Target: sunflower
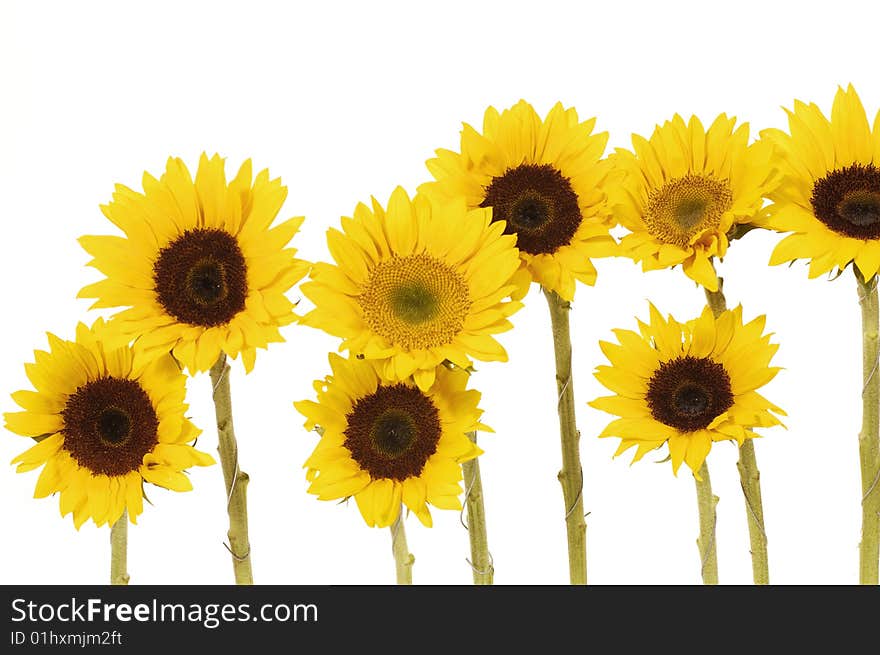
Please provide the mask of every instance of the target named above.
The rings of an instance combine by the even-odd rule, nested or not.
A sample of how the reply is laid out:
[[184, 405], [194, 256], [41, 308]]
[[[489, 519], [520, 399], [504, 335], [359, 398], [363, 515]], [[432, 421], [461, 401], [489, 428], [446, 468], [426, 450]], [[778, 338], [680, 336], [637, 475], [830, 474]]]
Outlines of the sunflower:
[[774, 147], [776, 162], [783, 174], [783, 180], [778, 190], [769, 196], [773, 203], [764, 226], [790, 234], [777, 245], [771, 257], [772, 265], [803, 258], [810, 260], [809, 278], [816, 277], [836, 268], [842, 270], [852, 262], [865, 280], [869, 280], [880, 270], [880, 112], [876, 115], [872, 132], [864, 108], [851, 84], [846, 90], [839, 88], [834, 100], [830, 120], [825, 117], [817, 105], [795, 101], [793, 111], [788, 113], [790, 135], [776, 128], [761, 131], [761, 138]]
[[411, 381], [388, 381], [383, 379], [381, 366], [368, 360], [348, 359], [330, 353], [331, 375], [315, 383], [319, 400], [295, 402], [295, 406], [306, 419], [305, 429], [321, 428], [321, 440], [305, 464], [310, 492], [322, 500], [354, 497], [364, 519], [369, 526], [388, 527], [397, 519], [402, 503], [429, 528], [433, 523], [427, 504], [443, 509], [461, 509], [461, 464], [483, 453], [466, 435], [468, 431], [489, 429], [480, 424], [479, 391], [465, 389], [469, 375], [461, 369], [440, 367], [433, 386], [424, 392]]
[[614, 184], [609, 184], [609, 200], [615, 217], [630, 233], [621, 240], [620, 247], [624, 254], [641, 263], [644, 271], [681, 265], [686, 275], [711, 291], [718, 291], [718, 281], [711, 260], [713, 256], [724, 257], [735, 226], [758, 222], [764, 196], [775, 187], [778, 176], [771, 165], [772, 149], [765, 143], [749, 144], [749, 125], [745, 123], [734, 129], [736, 120], [721, 113], [706, 131], [697, 117], [692, 116], [687, 123], [678, 115], [656, 128], [649, 140], [634, 134], [632, 138], [634, 152], [619, 148], [611, 158], [619, 175]]
[[426, 165], [436, 180], [422, 185], [419, 190], [442, 199], [464, 198], [470, 208], [492, 207], [492, 221], [503, 222], [505, 233], [515, 235], [522, 262], [518, 279], [520, 296], [525, 294], [532, 280], [569, 301], [573, 299], [576, 280], [593, 285], [597, 274], [590, 258], [616, 254], [616, 245], [609, 233], [611, 225], [602, 187], [610, 166], [602, 157], [608, 138], [607, 133], [592, 134], [596, 119], [579, 122], [575, 109], [556, 104], [543, 121], [530, 104], [523, 100], [501, 113], [491, 106], [485, 111], [482, 135], [468, 124], [464, 124], [461, 137], [461, 154], [440, 148]]
[[513, 237], [503, 235], [503, 225], [491, 222], [489, 209], [467, 210], [462, 202], [439, 205], [420, 195], [411, 200], [400, 186], [392, 194], [386, 211], [373, 199], [372, 210], [359, 203], [352, 218], [342, 218], [342, 232], [331, 228], [327, 235], [329, 250], [337, 264], [315, 263], [310, 281], [301, 286], [303, 292], [316, 306], [300, 321], [344, 339], [340, 348], [367, 359], [384, 361], [384, 377], [403, 380], [413, 375], [423, 392], [432, 386], [437, 366], [447, 360], [465, 369], [471, 365], [470, 357], [485, 361], [507, 361], [505, 349], [491, 336], [513, 327], [507, 318], [522, 306], [519, 302], [506, 300], [516, 288], [511, 281], [519, 262]]
[[126, 509], [132, 524], [143, 510], [144, 482], [180, 492], [193, 489], [189, 479], [182, 471], [188, 467], [214, 464], [213, 458], [189, 445], [200, 433], [185, 416], [185, 377], [170, 355], [161, 356], [145, 366], [134, 365], [135, 355], [131, 347], [108, 348], [102, 339], [107, 327], [100, 318], [91, 329], [79, 323], [74, 343], [48, 334], [50, 351], [35, 351], [35, 363], [25, 365], [26, 372], [36, 391], [21, 390], [11, 396], [25, 411], [4, 414], [7, 429], [17, 434], [38, 439], [38, 443], [12, 460], [20, 473], [44, 466], [36, 484], [35, 497], [40, 498], [59, 492], [61, 516], [71, 513], [77, 529], [90, 518], [98, 525], [115, 523]]
[[615, 456], [636, 445], [637, 450], [633, 461], [637, 461], [650, 451], [667, 443], [675, 474], [684, 460], [696, 475], [710, 450], [713, 441], [734, 440], [740, 445], [757, 435], [751, 429], [782, 424], [773, 414], [785, 415], [783, 411], [761, 396], [756, 390], [774, 378], [779, 369], [768, 365], [779, 346], [770, 342], [771, 334], [763, 335], [764, 315], [743, 325], [741, 306], [724, 312], [716, 319], [707, 306], [699, 318], [682, 324], [670, 316], [666, 321], [652, 304], [649, 324], [639, 323], [640, 331], [614, 330], [619, 343], [599, 342], [612, 366], [597, 366], [596, 379], [617, 395], [601, 397], [589, 403], [593, 407], [619, 416], [604, 429], [600, 437], [620, 437], [622, 441]]
[[251, 160], [244, 163], [233, 180], [226, 182], [224, 160], [216, 155], [210, 159], [203, 153], [194, 182], [182, 160], [170, 158], [159, 181], [145, 172], [142, 194], [117, 184], [112, 202], [100, 209], [126, 236], [83, 236], [79, 242], [94, 259], [89, 263], [108, 277], [81, 290], [78, 297], [97, 298], [92, 308], [129, 306], [114, 316], [109, 326], [121, 343], [138, 337], [139, 351], [145, 358], [170, 351], [192, 373], [209, 369], [223, 352], [234, 358], [241, 354], [247, 372], [253, 367], [257, 349], [283, 340], [277, 327], [294, 322], [293, 304], [283, 294], [308, 272], [308, 264], [294, 257], [296, 250], [286, 247], [303, 221], [301, 217], [288, 220], [270, 229], [287, 194], [279, 179], [270, 180], [268, 170], [261, 171], [252, 183]]

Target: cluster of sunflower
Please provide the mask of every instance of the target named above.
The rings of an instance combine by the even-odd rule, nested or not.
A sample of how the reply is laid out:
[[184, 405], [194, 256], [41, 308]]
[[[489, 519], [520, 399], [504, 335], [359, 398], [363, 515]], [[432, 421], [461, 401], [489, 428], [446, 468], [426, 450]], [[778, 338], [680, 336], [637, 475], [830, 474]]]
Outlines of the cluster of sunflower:
[[[307, 264], [288, 246], [303, 218], [274, 224], [287, 190], [265, 170], [254, 178], [248, 161], [227, 184], [222, 159], [202, 157], [194, 181], [181, 160], [171, 159], [159, 180], [145, 173], [142, 194], [120, 185], [103, 212], [126, 236], [82, 237], [81, 243], [106, 278], [82, 290], [97, 308], [128, 307], [90, 328], [80, 324], [73, 342], [49, 336], [50, 351], [37, 351], [26, 373], [36, 389], [12, 395], [24, 411], [5, 415], [9, 430], [40, 441], [14, 460], [22, 471], [42, 467], [35, 495], [59, 494], [62, 514], [72, 513], [77, 527], [91, 517], [97, 525], [135, 519], [142, 510], [144, 482], [178, 490], [191, 488], [183, 470], [214, 461], [191, 446], [199, 432], [186, 418], [184, 374], [212, 370], [230, 517], [230, 549], [237, 566], [249, 558], [243, 488], [231, 432], [226, 357], [241, 358], [249, 372], [257, 349], [282, 340], [278, 327], [297, 321], [339, 337], [344, 356], [329, 354], [330, 374], [314, 383], [316, 398], [294, 404], [321, 439], [306, 462], [308, 490], [322, 500], [354, 498], [366, 524], [402, 532], [403, 507], [430, 527], [430, 508], [461, 509], [463, 469], [471, 471], [467, 489], [478, 483], [476, 432], [482, 429], [479, 391], [468, 389], [475, 361], [507, 361], [496, 335], [508, 330], [533, 281], [543, 288], [552, 318], [562, 453], [562, 482], [571, 582], [586, 583], [583, 480], [574, 408], [568, 316], [578, 281], [592, 286], [598, 277], [592, 258], [626, 255], [650, 270], [677, 267], [704, 289], [708, 305], [700, 315], [683, 323], [649, 305], [647, 320], [600, 345], [610, 364], [596, 367], [596, 377], [612, 393], [589, 404], [616, 416], [597, 436], [621, 438], [618, 454], [635, 447], [635, 459], [666, 446], [674, 473], [685, 463], [696, 479], [700, 513], [700, 552], [704, 581], [715, 582], [713, 501], [706, 460], [714, 441], [738, 443], [756, 582], [767, 582], [766, 541], [753, 440], [756, 429], [779, 425], [783, 411], [757, 392], [777, 374], [764, 316], [745, 321], [741, 306], [728, 311], [715, 267], [731, 243], [756, 227], [791, 233], [773, 252], [771, 264], [808, 258], [810, 278], [853, 264], [870, 320], [877, 321], [876, 280], [880, 257], [880, 121], [871, 129], [854, 89], [839, 90], [829, 120], [815, 104], [796, 103], [786, 131], [767, 130], [751, 143], [748, 125], [721, 114], [706, 129], [699, 119], [677, 116], [605, 158], [608, 133], [594, 133], [595, 119], [581, 121], [574, 109], [557, 104], [543, 119], [524, 100], [503, 112], [488, 108], [481, 131], [464, 124], [459, 151], [441, 150], [426, 164], [433, 177], [412, 197], [398, 187], [384, 206], [374, 198], [326, 233], [332, 262]], [[876, 581], [877, 495], [870, 484], [877, 462], [877, 379], [867, 379], [866, 413], [876, 416], [861, 461], [867, 504], [862, 544], [863, 580]], [[475, 579], [484, 580], [488, 555], [481, 506], [469, 506]], [[308, 274], [300, 289], [314, 307], [300, 318], [284, 294]], [[865, 339], [876, 355], [877, 327]], [[611, 233], [618, 225], [626, 233], [618, 242]]]
[[[284, 294], [309, 272], [309, 264], [295, 257], [295, 249], [285, 248], [302, 223], [299, 217], [272, 226], [286, 197], [286, 188], [264, 170], [254, 178], [249, 160], [228, 183], [222, 158], [202, 156], [194, 181], [182, 160], [169, 158], [165, 173], [158, 179], [147, 173], [143, 176], [143, 194], [118, 184], [111, 202], [100, 209], [126, 236], [84, 236], [79, 242], [93, 258], [89, 263], [107, 277], [82, 289], [79, 297], [96, 298], [92, 308], [129, 307], [91, 325], [78, 324], [73, 342], [49, 334], [49, 351], [35, 351], [35, 361], [24, 368], [35, 389], [12, 394], [23, 411], [5, 414], [7, 429], [39, 442], [13, 460], [20, 472], [44, 466], [36, 484], [36, 498], [58, 494], [62, 515], [72, 514], [77, 529], [91, 517], [96, 525], [112, 524], [115, 531], [124, 529], [127, 517], [134, 524], [143, 510], [146, 483], [181, 492], [193, 489], [185, 469], [213, 464], [215, 459], [191, 446], [201, 432], [186, 418], [186, 376], [210, 369], [225, 371], [226, 356], [242, 359], [246, 371], [253, 368], [257, 349], [282, 340], [278, 327], [295, 321], [294, 305]], [[124, 539], [114, 541], [112, 581], [127, 582], [127, 573], [114, 565], [125, 562]]]

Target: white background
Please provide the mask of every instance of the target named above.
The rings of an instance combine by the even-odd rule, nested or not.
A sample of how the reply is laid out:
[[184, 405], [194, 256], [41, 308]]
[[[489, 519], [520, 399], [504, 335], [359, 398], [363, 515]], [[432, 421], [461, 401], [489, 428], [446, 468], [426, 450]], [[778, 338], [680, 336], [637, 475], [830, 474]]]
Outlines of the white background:
[[[245, 158], [281, 177], [291, 190], [282, 214], [308, 216], [296, 243], [307, 260], [327, 258], [324, 232], [371, 194], [384, 201], [398, 183], [411, 191], [428, 176], [423, 163], [437, 147], [457, 148], [461, 121], [479, 126], [485, 106], [505, 107], [525, 97], [543, 114], [559, 99], [611, 133], [610, 146], [628, 146], [630, 132], [644, 134], [675, 112], [699, 114], [707, 125], [722, 110], [760, 127], [781, 127], [795, 96], [829, 109], [837, 84], [855, 83], [872, 119], [880, 100], [876, 63], [877, 9], [867, 2], [815, 3], [608, 2], [600, 4], [551, 2], [320, 3], [222, 2], [3, 2], [0, 17], [0, 224], [3, 336], [0, 347], [0, 409], [15, 410], [8, 393], [29, 386], [22, 367], [50, 331], [70, 339], [76, 322], [95, 318], [74, 295], [97, 277], [75, 237], [114, 232], [98, 210], [118, 181], [138, 189], [143, 170], [161, 174], [168, 154], [180, 155], [194, 168], [201, 150], [226, 156], [230, 172]], [[806, 266], [766, 267], [777, 235], [754, 232], [733, 246], [720, 268], [732, 306], [743, 301], [747, 318], [763, 313], [781, 346], [775, 362], [786, 368], [764, 392], [789, 412], [788, 430], [769, 430], [756, 447], [762, 476], [772, 582], [783, 583], [856, 583], [859, 530], [860, 323], [854, 279], [849, 271], [837, 281], [806, 280]], [[584, 460], [590, 582], [604, 584], [699, 583], [695, 486], [685, 466], [676, 479], [658, 451], [631, 467], [627, 455], [611, 460], [618, 441], [594, 437], [612, 417], [585, 405], [603, 392], [591, 373], [604, 359], [596, 343], [647, 314], [647, 299], [684, 320], [701, 310], [703, 294], [678, 270], [644, 274], [629, 259], [598, 260], [598, 285], [578, 288], [573, 315], [575, 393]], [[311, 381], [327, 373], [326, 355], [338, 342], [310, 328], [291, 326], [283, 332], [288, 341], [259, 354], [255, 371], [246, 377], [238, 364], [232, 382], [242, 467], [252, 476], [249, 499], [255, 580], [259, 583], [393, 583], [389, 532], [365, 527], [354, 504], [339, 506], [307, 496], [302, 464], [316, 442], [291, 403], [312, 396]], [[511, 362], [480, 366], [473, 383], [484, 392], [485, 419], [497, 432], [481, 439], [489, 535], [498, 584], [567, 582], [563, 502], [555, 475], [560, 464], [549, 319], [542, 295], [534, 287], [511, 332], [501, 336]], [[56, 499], [32, 500], [37, 472], [18, 475], [6, 463], [30, 443], [7, 432], [0, 439], [1, 583], [102, 583], [108, 578], [109, 530], [60, 519]], [[130, 532], [129, 567], [133, 583], [231, 583], [225, 536], [224, 490], [220, 468], [193, 470], [194, 492], [182, 494], [149, 488], [152, 503]], [[746, 518], [736, 470], [736, 447], [716, 445], [709, 459], [718, 505], [718, 557], [722, 583], [751, 582]], [[468, 542], [456, 512], [436, 510], [434, 529], [425, 529], [412, 517], [406, 522], [417, 583], [469, 583]], [[191, 418], [206, 431], [198, 445], [214, 453], [216, 441], [207, 373], [190, 381]]]

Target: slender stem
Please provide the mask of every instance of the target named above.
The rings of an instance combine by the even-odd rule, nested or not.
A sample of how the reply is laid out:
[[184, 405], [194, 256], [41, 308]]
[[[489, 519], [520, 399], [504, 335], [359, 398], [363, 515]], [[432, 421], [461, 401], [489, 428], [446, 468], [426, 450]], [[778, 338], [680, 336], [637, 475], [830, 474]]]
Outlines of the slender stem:
[[225, 482], [229, 523], [227, 547], [231, 554], [236, 584], [243, 585], [253, 584], [248, 527], [246, 493], [249, 476], [239, 469], [237, 444], [233, 426], [229, 370], [225, 355], [221, 353], [220, 357], [210, 370], [212, 385], [219, 444], [218, 448]]
[[719, 498], [712, 493], [709, 471], [705, 461], [699, 472], [700, 481], [695, 477], [698, 505], [700, 534], [697, 543], [701, 561], [701, 573], [704, 585], [718, 585], [717, 553], [716, 544], [716, 508]]
[[716, 318], [727, 309], [726, 299], [723, 292], [723, 278], [719, 277], [718, 280], [718, 290], [714, 292], [704, 288], [704, 291], [707, 303]]
[[111, 554], [110, 581], [112, 585], [128, 585], [130, 577], [127, 571], [127, 551], [128, 517], [127, 511], [123, 511], [121, 517], [112, 525], [110, 534]]
[[739, 459], [737, 466], [746, 506], [752, 561], [753, 580], [755, 584], [762, 585], [769, 584], [769, 565], [767, 544], [768, 542], [764, 525], [763, 508], [760, 481], [760, 472], [757, 465], [753, 440], [747, 439], [739, 449]]
[[[470, 563], [473, 571], [473, 581], [475, 585], [493, 585], [494, 567], [488, 545], [486, 521], [481, 478], [478, 457], [462, 464], [464, 482], [466, 491], [467, 527], [470, 541], [471, 555]], [[476, 432], [468, 432], [468, 436], [475, 444], [477, 439]]]
[[859, 298], [862, 316], [863, 358], [863, 389], [862, 394], [863, 408], [862, 427], [859, 436], [859, 445], [862, 488], [862, 529], [860, 547], [860, 584], [878, 585], [878, 567], [880, 563], [880, 444], [877, 439], [880, 426], [880, 375], [878, 371], [878, 332], [880, 328], [878, 321], [878, 296], [876, 275], [866, 283], [857, 272]]
[[[753, 580], [755, 584], [769, 584], [769, 565], [767, 539], [764, 522], [760, 477], [753, 441], [747, 439], [739, 449], [739, 460], [737, 464], [745, 503], [750, 541], [750, 549], [752, 561]], [[723, 279], [719, 277], [719, 290], [714, 292], [704, 289], [707, 302], [716, 318], [726, 309], [726, 301], [723, 291]]]
[[403, 520], [403, 511], [402, 507], [398, 517], [390, 529], [392, 537], [392, 552], [395, 560], [396, 576], [397, 585], [412, 585], [412, 569], [415, 559], [413, 555], [409, 552]]
[[556, 380], [562, 455], [562, 467], [558, 475], [563, 491], [568, 547], [570, 580], [571, 584], [583, 585], [587, 583], [586, 549], [586, 526], [583, 508], [583, 475], [579, 447], [580, 436], [576, 424], [571, 364], [572, 356], [569, 321], [570, 304], [553, 291], [543, 289], [550, 311], [556, 367]]

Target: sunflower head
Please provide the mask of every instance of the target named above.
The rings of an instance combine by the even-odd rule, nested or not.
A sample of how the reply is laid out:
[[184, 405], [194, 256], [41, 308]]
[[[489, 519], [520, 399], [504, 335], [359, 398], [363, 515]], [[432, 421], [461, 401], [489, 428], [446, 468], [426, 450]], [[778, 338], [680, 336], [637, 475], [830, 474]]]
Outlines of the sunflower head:
[[813, 278], [835, 269], [844, 270], [851, 262], [866, 281], [870, 279], [880, 270], [880, 111], [875, 117], [872, 128], [855, 89], [851, 85], [845, 90], [840, 87], [834, 99], [830, 121], [817, 105], [795, 101], [793, 111], [788, 111], [789, 133], [776, 129], [761, 131], [762, 140], [773, 146], [776, 164], [784, 175], [779, 188], [769, 196], [772, 201], [764, 226], [783, 232], [792, 232], [774, 248], [770, 263], [775, 264], [801, 259], [809, 260], [809, 277]]
[[462, 129], [460, 153], [442, 149], [426, 165], [436, 180], [421, 186], [419, 190], [445, 200], [464, 199], [470, 208], [492, 207], [492, 221], [503, 223], [505, 233], [515, 235], [522, 262], [518, 278], [520, 296], [525, 294], [532, 280], [568, 299], [573, 300], [576, 280], [594, 285], [597, 272], [589, 258], [616, 255], [615, 242], [609, 235], [610, 222], [603, 185], [610, 166], [602, 157], [608, 138], [607, 133], [593, 134], [595, 118], [580, 123], [575, 109], [556, 104], [543, 121], [530, 104], [522, 101], [500, 113], [493, 106], [486, 109], [482, 134], [466, 123]]
[[466, 369], [473, 358], [485, 361], [505, 361], [507, 354], [493, 336], [513, 327], [507, 318], [522, 306], [520, 302], [507, 300], [516, 288], [512, 280], [519, 263], [514, 237], [503, 234], [503, 224], [491, 222], [490, 210], [480, 209], [469, 211], [461, 201], [443, 205], [419, 194], [412, 201], [402, 188], [395, 189], [385, 210], [375, 199], [371, 208], [359, 203], [352, 218], [342, 218], [342, 231], [330, 229], [327, 236], [329, 250], [336, 264], [317, 263], [302, 291], [316, 306], [301, 322], [344, 339], [341, 348], [370, 360], [382, 361], [383, 374], [390, 379], [405, 379], [413, 375], [422, 391], [432, 386], [437, 366], [446, 360]]
[[271, 342], [284, 341], [277, 328], [295, 320], [294, 305], [283, 294], [308, 272], [308, 263], [295, 258], [295, 249], [286, 247], [304, 220], [296, 217], [270, 228], [286, 196], [286, 189], [265, 170], [252, 179], [251, 161], [246, 161], [232, 180], [226, 181], [224, 160], [216, 155], [210, 159], [203, 153], [194, 181], [182, 160], [169, 158], [165, 172], [158, 180], [146, 172], [143, 178], [143, 194], [118, 184], [111, 203], [100, 209], [126, 236], [82, 236], [80, 243], [93, 258], [90, 263], [107, 277], [80, 290], [79, 297], [96, 298], [92, 308], [129, 307], [114, 316], [108, 326], [117, 344], [139, 339], [138, 353], [147, 358], [169, 352], [192, 373], [209, 369], [222, 352], [234, 358], [241, 354], [246, 370], [253, 368], [257, 348], [265, 348]]
[[383, 379], [381, 366], [368, 360], [346, 359], [331, 353], [330, 362], [332, 374], [314, 384], [318, 394], [317, 402], [305, 400], [294, 404], [304, 417], [307, 430], [319, 427], [322, 437], [305, 464], [310, 492], [323, 501], [354, 497], [365, 521], [369, 526], [388, 527], [396, 520], [403, 504], [427, 526], [433, 525], [428, 504], [443, 509], [460, 509], [461, 464], [483, 453], [465, 434], [469, 431], [487, 428], [480, 423], [479, 392], [466, 389], [468, 374], [460, 369], [441, 366], [431, 387], [424, 391], [412, 382]]
[[35, 389], [15, 392], [13, 398], [24, 411], [5, 414], [6, 429], [39, 442], [12, 460], [19, 473], [43, 467], [36, 484], [35, 497], [40, 498], [59, 492], [61, 515], [72, 514], [77, 529], [90, 518], [98, 525], [114, 523], [126, 509], [133, 524], [143, 508], [143, 482], [178, 491], [187, 491], [193, 488], [183, 469], [213, 464], [213, 458], [189, 445], [200, 433], [185, 416], [185, 377], [169, 354], [156, 358], [146, 365], [135, 363], [135, 354], [130, 347], [111, 348], [105, 345], [106, 327], [101, 319], [90, 329], [81, 323], [77, 328], [75, 342], [65, 341], [49, 333], [49, 351], [35, 351], [35, 362], [24, 367]]
[[741, 445], [747, 439], [757, 437], [752, 428], [782, 424], [774, 414], [785, 414], [756, 391], [774, 377], [779, 369], [768, 364], [778, 348], [763, 331], [765, 316], [743, 325], [741, 307], [723, 313], [716, 319], [708, 306], [698, 318], [682, 324], [670, 316], [666, 320], [651, 304], [649, 324], [639, 322], [640, 331], [614, 330], [618, 343], [600, 342], [601, 347], [611, 364], [597, 367], [596, 378], [616, 395], [597, 398], [589, 405], [620, 417], [611, 422], [599, 436], [622, 438], [616, 455], [636, 446], [635, 462], [650, 451], [667, 444], [675, 473], [685, 461], [696, 476], [714, 441], [734, 440]]
[[764, 195], [774, 188], [778, 176], [771, 165], [771, 149], [765, 144], [749, 144], [749, 128], [747, 123], [735, 128], [736, 119], [720, 114], [706, 131], [697, 117], [692, 116], [687, 123], [678, 115], [656, 128], [649, 140], [637, 135], [632, 135], [633, 151], [619, 148], [612, 157], [616, 172], [608, 186], [610, 201], [615, 218], [630, 232], [619, 243], [623, 253], [642, 264], [644, 271], [681, 265], [686, 275], [711, 291], [718, 290], [718, 282], [711, 260], [713, 256], [724, 257], [728, 246], [730, 233], [738, 224], [749, 224], [758, 220]]

